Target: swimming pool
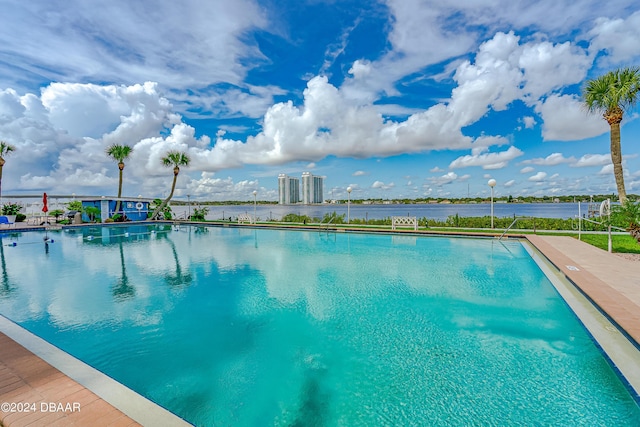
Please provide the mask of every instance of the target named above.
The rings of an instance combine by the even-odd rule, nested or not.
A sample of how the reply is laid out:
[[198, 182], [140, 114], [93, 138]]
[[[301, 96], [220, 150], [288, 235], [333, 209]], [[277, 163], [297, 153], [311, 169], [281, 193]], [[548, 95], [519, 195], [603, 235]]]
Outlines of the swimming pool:
[[51, 233], [54, 243], [43, 244], [43, 231], [2, 236], [0, 313], [196, 425], [533, 425], [639, 425], [640, 407], [575, 316], [520, 242], [483, 239], [356, 234], [211, 227], [136, 226], [87, 228]]

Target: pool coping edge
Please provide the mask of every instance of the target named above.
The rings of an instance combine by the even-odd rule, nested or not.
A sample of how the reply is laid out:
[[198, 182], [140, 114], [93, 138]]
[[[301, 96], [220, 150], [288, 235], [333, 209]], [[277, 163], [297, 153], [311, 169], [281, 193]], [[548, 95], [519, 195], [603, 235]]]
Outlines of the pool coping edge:
[[154, 402], [143, 396], [89, 365], [32, 333], [4, 316], [0, 314], [0, 331], [17, 343], [67, 376], [86, 388], [133, 420], [143, 425], [192, 426], [188, 422]]
[[640, 404], [640, 350], [635, 341], [619, 323], [602, 307], [595, 301], [576, 283], [561, 270], [544, 252], [528, 239], [523, 239], [524, 247], [534, 261], [542, 271], [591, 336], [595, 343], [601, 350], [612, 366], [622, 378], [631, 393], [636, 393], [632, 397]]

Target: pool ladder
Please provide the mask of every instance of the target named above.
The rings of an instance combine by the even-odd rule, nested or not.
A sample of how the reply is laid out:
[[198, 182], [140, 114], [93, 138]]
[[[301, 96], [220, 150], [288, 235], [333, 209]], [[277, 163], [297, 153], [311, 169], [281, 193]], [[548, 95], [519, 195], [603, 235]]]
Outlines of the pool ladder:
[[[334, 213], [329, 219], [326, 224], [325, 231], [329, 232], [329, 227], [332, 221], [334, 221], [337, 217], [338, 216]], [[321, 229], [324, 223], [324, 220], [320, 223], [320, 224]]]
[[[513, 221], [505, 230], [500, 236], [497, 240], [501, 240], [517, 221], [521, 219], [532, 219], [532, 217], [518, 217], [513, 220]], [[534, 233], [535, 231], [535, 224], [534, 226]]]

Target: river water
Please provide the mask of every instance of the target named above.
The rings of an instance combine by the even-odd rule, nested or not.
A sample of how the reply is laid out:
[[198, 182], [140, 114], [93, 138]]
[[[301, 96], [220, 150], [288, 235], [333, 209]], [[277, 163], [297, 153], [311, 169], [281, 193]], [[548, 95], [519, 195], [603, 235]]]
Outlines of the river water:
[[[230, 216], [234, 221], [241, 214], [254, 215], [254, 209], [259, 221], [272, 220], [278, 220], [288, 214], [306, 215], [312, 218], [322, 218], [326, 214], [335, 213], [339, 215], [343, 214], [353, 219], [382, 219], [394, 216], [414, 216], [420, 218], [425, 217], [429, 219], [446, 220], [449, 216], [476, 217], [489, 216], [491, 212], [491, 205], [486, 204], [391, 204], [387, 205], [379, 204], [374, 205], [346, 204], [302, 205], [256, 205], [251, 204], [241, 205], [218, 205], [208, 206], [209, 212], [205, 219], [212, 220], [229, 219]], [[579, 203], [494, 203], [494, 217], [528, 216], [550, 218], [575, 218], [579, 212]], [[188, 213], [189, 206], [172, 206], [174, 214], [180, 216]], [[582, 215], [587, 214], [589, 203], [581, 203], [580, 207]], [[191, 205], [191, 210], [199, 206], [195, 203]]]

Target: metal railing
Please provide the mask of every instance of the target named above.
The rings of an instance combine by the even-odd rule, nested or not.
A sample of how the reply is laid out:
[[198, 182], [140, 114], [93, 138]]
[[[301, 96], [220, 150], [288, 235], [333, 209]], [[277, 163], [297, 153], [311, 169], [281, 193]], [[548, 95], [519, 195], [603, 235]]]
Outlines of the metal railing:
[[[329, 225], [337, 218], [337, 214], [334, 213], [329, 219], [326, 224], [326, 226], [325, 230], [328, 231], [329, 229]], [[324, 223], [324, 219], [322, 220], [319, 226], [321, 229]]]
[[176, 220], [187, 220], [187, 212], [182, 212], [182, 213], [175, 215], [173, 219]]
[[[532, 217], [518, 217], [513, 220], [513, 221], [505, 230], [500, 236], [497, 240], [501, 240], [513, 226], [514, 225], [515, 225], [518, 220], [525, 219], [532, 219]], [[534, 220], [536, 219], [534, 218], [533, 218]], [[535, 227], [534, 230], [535, 232]]]

